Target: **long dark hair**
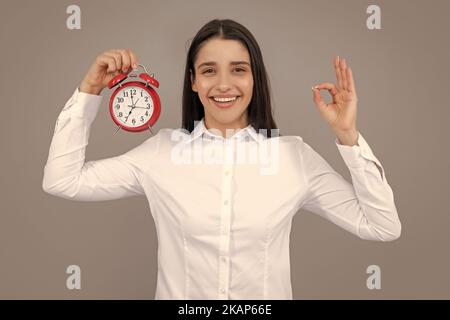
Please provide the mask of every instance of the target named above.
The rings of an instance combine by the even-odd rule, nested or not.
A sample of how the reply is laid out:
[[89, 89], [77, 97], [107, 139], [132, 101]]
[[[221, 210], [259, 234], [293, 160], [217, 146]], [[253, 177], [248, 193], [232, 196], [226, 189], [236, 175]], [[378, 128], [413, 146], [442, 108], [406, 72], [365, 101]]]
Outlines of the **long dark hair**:
[[215, 38], [230, 40], [238, 40], [246, 47], [249, 53], [254, 84], [253, 89], [252, 98], [247, 109], [249, 123], [258, 132], [259, 129], [267, 129], [267, 137], [271, 137], [271, 129], [277, 129], [272, 113], [270, 87], [260, 48], [254, 37], [248, 29], [242, 25], [230, 19], [214, 19], [204, 25], [192, 40], [187, 56], [184, 81], [182, 103], [182, 127], [192, 133], [194, 126], [194, 121], [200, 121], [204, 116], [204, 109], [197, 92], [192, 91], [190, 73], [192, 72], [193, 78], [196, 78], [194, 63], [196, 61], [198, 52], [203, 43], [210, 39]]

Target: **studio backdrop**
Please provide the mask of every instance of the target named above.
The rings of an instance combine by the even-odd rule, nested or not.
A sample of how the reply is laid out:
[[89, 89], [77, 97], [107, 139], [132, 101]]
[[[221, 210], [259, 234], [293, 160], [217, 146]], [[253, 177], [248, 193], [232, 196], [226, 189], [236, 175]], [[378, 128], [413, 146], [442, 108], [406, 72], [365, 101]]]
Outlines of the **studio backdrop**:
[[[421, 1], [313, 0], [309, 1], [230, 0], [226, 1], [186, 0], [125, 1], [49, 1], [14, 0], [2, 2], [0, 14], [1, 69], [0, 90], [2, 122], [1, 126], [0, 233], [0, 299], [98, 299], [102, 298], [153, 299], [157, 280], [157, 236], [154, 220], [145, 197], [95, 202], [72, 201], [47, 194], [42, 187], [43, 175], [57, 118], [98, 54], [110, 49], [131, 48], [160, 83], [161, 115], [153, 130], [154, 134], [164, 128], [180, 128], [184, 69], [189, 45], [199, 28], [212, 19], [232, 19], [246, 26], [259, 42], [270, 81], [274, 115], [281, 134], [299, 136], [315, 150], [338, 172], [351, 183], [351, 176], [334, 142], [336, 137], [320, 116], [312, 100], [311, 85], [336, 81], [332, 61], [336, 55], [345, 57], [352, 69], [358, 94], [357, 126], [382, 164], [395, 197], [395, 202], [402, 225], [402, 234], [397, 240], [386, 242], [363, 240], [311, 212], [301, 210], [295, 214], [290, 237], [291, 279], [294, 299], [385, 299], [450, 298], [450, 254], [450, 213], [447, 206], [450, 176], [448, 147], [450, 108], [447, 99], [450, 49], [448, 19], [450, 4], [447, 0]], [[153, 136], [148, 130], [140, 133], [117, 132], [107, 106], [112, 92], [107, 88], [102, 93], [101, 107], [91, 129], [85, 161], [108, 158], [122, 154]]]

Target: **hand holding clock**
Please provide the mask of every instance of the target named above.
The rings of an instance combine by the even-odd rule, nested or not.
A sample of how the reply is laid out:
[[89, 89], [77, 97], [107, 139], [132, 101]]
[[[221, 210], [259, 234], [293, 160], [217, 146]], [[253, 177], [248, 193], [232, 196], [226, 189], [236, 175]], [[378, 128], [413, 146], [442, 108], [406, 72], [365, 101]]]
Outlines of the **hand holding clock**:
[[96, 57], [95, 61], [91, 66], [81, 83], [79, 87], [80, 92], [83, 92], [91, 94], [99, 95], [103, 89], [107, 86], [109, 81], [120, 73], [125, 73], [137, 68], [139, 63], [139, 60], [133, 51], [129, 49], [113, 49], [104, 52]]

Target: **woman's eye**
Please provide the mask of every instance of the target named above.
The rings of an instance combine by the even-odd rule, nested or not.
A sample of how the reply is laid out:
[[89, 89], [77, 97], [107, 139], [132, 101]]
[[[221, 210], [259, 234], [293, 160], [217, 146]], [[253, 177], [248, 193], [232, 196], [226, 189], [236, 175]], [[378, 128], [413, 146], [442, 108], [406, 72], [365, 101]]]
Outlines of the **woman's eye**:
[[[202, 72], [203, 74], [208, 73], [210, 73], [214, 71], [213, 69], [209, 69], [205, 70]], [[246, 70], [242, 68], [235, 68], [234, 70], [241, 72], [245, 72]]]

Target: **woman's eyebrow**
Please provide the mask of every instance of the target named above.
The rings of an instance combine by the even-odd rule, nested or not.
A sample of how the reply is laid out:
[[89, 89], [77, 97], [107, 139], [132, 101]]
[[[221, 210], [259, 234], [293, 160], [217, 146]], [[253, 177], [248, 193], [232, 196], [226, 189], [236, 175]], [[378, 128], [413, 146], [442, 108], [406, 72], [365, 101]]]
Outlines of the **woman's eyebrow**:
[[[213, 66], [217, 65], [217, 63], [213, 61], [208, 61], [210, 62], [205, 62], [199, 65], [198, 68], [202, 67], [203, 66]], [[229, 65], [242, 65], [240, 64], [251, 65], [246, 61], [233, 61], [229, 63], [231, 64]]]

